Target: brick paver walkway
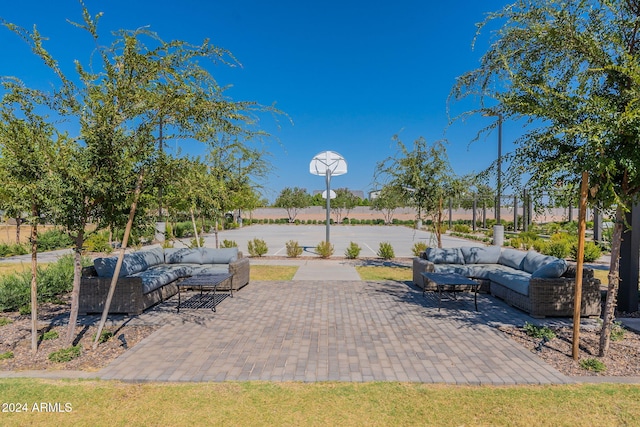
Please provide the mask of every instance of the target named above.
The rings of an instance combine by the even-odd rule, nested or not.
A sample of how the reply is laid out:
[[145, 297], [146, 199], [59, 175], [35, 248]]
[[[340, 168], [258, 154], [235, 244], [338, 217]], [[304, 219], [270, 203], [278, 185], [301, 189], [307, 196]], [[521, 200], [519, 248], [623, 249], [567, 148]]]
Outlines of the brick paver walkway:
[[462, 300], [446, 302], [439, 313], [437, 307], [437, 296], [429, 292], [425, 298], [419, 289], [407, 284], [393, 282], [334, 281], [290, 281], [286, 282], [253, 282], [219, 304], [217, 314], [207, 310], [190, 310], [176, 314], [171, 300], [142, 315], [166, 319], [167, 323], [159, 330], [124, 354], [98, 373], [100, 378], [133, 381], [216, 381], [239, 380], [290, 381], [397, 381], [462, 384], [532, 384], [569, 383], [574, 382], [495, 329], [495, 325], [502, 322], [523, 325], [526, 315], [486, 295], [479, 296], [479, 312], [473, 311], [473, 300], [470, 295], [462, 296]]

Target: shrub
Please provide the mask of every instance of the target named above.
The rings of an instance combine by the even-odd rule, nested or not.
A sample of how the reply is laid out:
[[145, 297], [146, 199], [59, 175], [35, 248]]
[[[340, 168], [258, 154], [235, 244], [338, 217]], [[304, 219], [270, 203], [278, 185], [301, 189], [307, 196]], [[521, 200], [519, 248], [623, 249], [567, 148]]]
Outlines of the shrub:
[[90, 234], [84, 243], [84, 249], [90, 252], [104, 252], [108, 253], [112, 252], [113, 248], [109, 243], [109, 235], [108, 231], [103, 231]]
[[[104, 330], [105, 331], [102, 331], [99, 341], [99, 343], [105, 343], [111, 339], [114, 335], [113, 332]], [[95, 341], [96, 335], [95, 333], [93, 336], [93, 340]]]
[[617, 321], [615, 322], [614, 322], [611, 329], [610, 336], [611, 341], [620, 341], [624, 339], [625, 330], [621, 323], [622, 322]]
[[350, 243], [346, 250], [345, 251], [345, 257], [348, 259], [355, 259], [359, 256], [361, 249], [358, 244], [354, 242], [350, 242]]
[[[585, 243], [584, 247], [584, 251], [583, 262], [593, 262], [600, 258], [601, 254], [601, 250], [594, 242], [590, 241]], [[578, 243], [572, 244], [570, 250], [571, 258], [577, 261]]]
[[549, 328], [545, 326], [537, 326], [532, 324], [526, 321], [523, 329], [526, 334], [531, 337], [536, 338], [545, 338], [551, 340], [556, 337], [555, 332]]
[[322, 258], [328, 258], [333, 255], [334, 251], [334, 246], [328, 242], [325, 241], [321, 241], [316, 247], [316, 251], [320, 256]]
[[[516, 249], [520, 249], [522, 247], [523, 243], [522, 239], [518, 238], [512, 238], [509, 243], [510, 246]], [[506, 242], [505, 241], [505, 246], [507, 246]]]
[[238, 247], [238, 243], [232, 240], [228, 240], [224, 239], [222, 242], [221, 247], [223, 248], [227, 248]]
[[10, 319], [5, 317], [0, 317], [0, 327], [3, 326], [8, 325], [14, 322]]
[[542, 253], [553, 256], [563, 259], [569, 255], [570, 249], [569, 243], [565, 240], [560, 240], [558, 241], [553, 241], [546, 245], [545, 249]]
[[47, 331], [42, 334], [42, 340], [54, 340], [60, 337], [57, 331]]
[[59, 350], [51, 353], [48, 355], [48, 359], [53, 362], [60, 363], [68, 362], [69, 361], [80, 356], [81, 352], [81, 347], [79, 343], [78, 345], [65, 348]]
[[286, 242], [286, 248], [287, 256], [293, 258], [295, 258], [301, 255], [303, 251], [303, 248], [299, 245], [297, 241], [290, 240]]
[[258, 256], [260, 257], [266, 254], [268, 250], [266, 242], [261, 239], [255, 238], [248, 242], [248, 251], [251, 256]]
[[463, 224], [455, 224], [453, 228], [453, 231], [460, 233], [469, 233], [471, 232], [471, 228], [467, 225]]
[[596, 372], [602, 372], [606, 370], [606, 368], [605, 364], [601, 361], [595, 358], [588, 358], [580, 361], [580, 365], [583, 369]]
[[0, 244], [0, 256], [4, 257], [8, 256], [19, 255], [24, 255], [30, 252], [25, 245], [17, 244], [8, 245], [6, 244]]
[[412, 248], [412, 252], [414, 256], [418, 256], [427, 249], [427, 245], [426, 242], [416, 242], [413, 246]]
[[8, 352], [0, 353], [0, 360], [2, 360], [9, 359], [14, 357], [14, 353], [10, 351], [6, 351]]
[[[74, 264], [73, 255], [69, 254], [62, 257], [56, 262], [44, 268], [39, 266], [38, 269], [38, 300], [41, 302], [56, 302], [59, 295], [71, 291], [73, 284], [73, 272]], [[12, 311], [19, 310], [22, 315], [30, 314], [30, 292], [31, 272], [29, 270], [19, 273], [3, 276], [0, 280], [0, 311]], [[82, 265], [91, 265], [91, 260], [83, 257]]]
[[379, 245], [379, 249], [377, 253], [377, 254], [380, 258], [387, 259], [391, 259], [395, 257], [394, 251], [392, 245], [388, 242], [381, 242]]
[[53, 229], [38, 235], [38, 251], [48, 251], [57, 249], [70, 247], [73, 246], [73, 242], [71, 238], [65, 233], [59, 230]]

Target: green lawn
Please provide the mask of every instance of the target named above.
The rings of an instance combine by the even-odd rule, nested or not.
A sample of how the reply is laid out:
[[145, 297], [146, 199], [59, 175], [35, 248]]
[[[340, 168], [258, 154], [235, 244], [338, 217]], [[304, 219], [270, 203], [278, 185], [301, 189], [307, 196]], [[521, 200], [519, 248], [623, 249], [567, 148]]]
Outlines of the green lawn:
[[401, 267], [379, 266], [357, 266], [356, 269], [362, 280], [369, 281], [387, 280], [402, 281], [412, 281], [412, 267]]
[[[183, 425], [367, 425], [426, 425], [449, 426], [475, 425], [510, 426], [570, 426], [638, 425], [640, 421], [640, 385], [616, 385], [606, 384], [590, 385], [495, 387], [430, 385], [399, 383], [278, 383], [248, 382], [169, 384], [161, 383], [133, 384], [110, 381], [60, 381], [29, 379], [0, 379], [0, 394], [5, 410], [10, 403], [26, 404], [26, 413], [0, 412], [0, 423], [4, 426], [41, 425], [108, 425], [112, 426]], [[59, 412], [35, 412], [34, 405], [39, 409], [41, 401]]]
[[299, 267], [297, 266], [267, 265], [257, 264], [259, 265], [251, 265], [250, 276], [250, 281], [281, 281], [292, 280], [292, 279]]

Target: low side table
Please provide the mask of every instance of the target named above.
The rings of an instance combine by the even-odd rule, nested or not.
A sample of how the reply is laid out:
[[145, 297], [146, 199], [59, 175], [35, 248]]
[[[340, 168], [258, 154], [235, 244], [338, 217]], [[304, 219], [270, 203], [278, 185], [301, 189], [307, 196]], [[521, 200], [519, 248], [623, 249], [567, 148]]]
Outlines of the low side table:
[[217, 274], [204, 274], [191, 276], [177, 284], [178, 290], [178, 301], [177, 312], [179, 313], [181, 302], [181, 288], [200, 288], [200, 292], [202, 296], [203, 290], [209, 290], [213, 292], [214, 302], [212, 309], [212, 311], [216, 312], [215, 301], [215, 294], [218, 286], [225, 281], [233, 277], [233, 275], [229, 273], [221, 273]]
[[[480, 285], [480, 283], [459, 274], [453, 273], [446, 273], [424, 272], [422, 274], [424, 280], [434, 283], [437, 289], [439, 298], [438, 311], [440, 311], [442, 299], [442, 293], [447, 287], [447, 291], [455, 294], [457, 292], [463, 292], [471, 286], [474, 293], [474, 300], [475, 310], [478, 311], [477, 300], [477, 296]], [[423, 296], [425, 293], [426, 286], [423, 285]]]

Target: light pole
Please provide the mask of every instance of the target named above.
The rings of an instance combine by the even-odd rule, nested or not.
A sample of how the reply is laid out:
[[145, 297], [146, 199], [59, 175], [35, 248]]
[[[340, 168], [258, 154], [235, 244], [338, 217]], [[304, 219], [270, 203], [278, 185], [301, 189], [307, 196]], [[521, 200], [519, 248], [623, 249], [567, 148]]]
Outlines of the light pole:
[[501, 204], [502, 182], [501, 178], [502, 170], [502, 127], [503, 117], [501, 113], [489, 111], [484, 114], [486, 116], [497, 116], [498, 120], [498, 153], [497, 162], [496, 203], [495, 214], [496, 224], [494, 227], [494, 245], [501, 246], [504, 240], [504, 230], [501, 223]]

